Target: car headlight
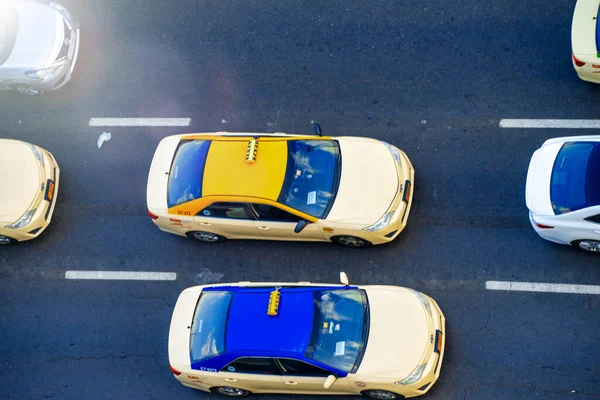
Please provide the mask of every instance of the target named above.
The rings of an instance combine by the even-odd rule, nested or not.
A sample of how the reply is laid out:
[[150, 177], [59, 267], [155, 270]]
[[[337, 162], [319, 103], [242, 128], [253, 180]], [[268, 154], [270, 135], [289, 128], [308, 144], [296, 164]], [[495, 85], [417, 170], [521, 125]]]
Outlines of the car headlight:
[[371, 232], [377, 231], [383, 229], [389, 224], [391, 219], [392, 219], [394, 212], [395, 211], [390, 211], [392, 212], [388, 212], [381, 217], [376, 223], [371, 226], [364, 228], [363, 229], [363, 230]]
[[390, 152], [392, 156], [397, 163], [401, 163], [400, 154], [397, 148], [386, 142], [382, 141], [381, 141], [388, 149]]
[[13, 224], [6, 226], [6, 228], [13, 229], [18, 229], [23, 227], [30, 223], [32, 218], [36, 211], [36, 209], [31, 209], [26, 212], [18, 221]]
[[41, 81], [49, 80], [53, 78], [60, 73], [63, 67], [63, 64], [58, 64], [53, 66], [33, 71], [28, 71], [24, 74], [29, 77], [34, 79], [43, 80]]
[[45, 166], [44, 161], [43, 155], [40, 149], [35, 146], [31, 144], [29, 144], [30, 147], [34, 154], [36, 158], [42, 165], [43, 166]]
[[427, 364], [422, 364], [417, 367], [408, 377], [403, 380], [395, 382], [395, 384], [400, 385], [409, 385], [414, 383], [420, 379], [425, 368]]
[[430, 315], [432, 314], [431, 307], [429, 300], [421, 293], [417, 291], [410, 289], [416, 296], [418, 298], [422, 305], [427, 311]]
[[53, 1], [49, 3], [49, 5], [61, 14], [66, 20], [70, 22], [72, 19], [71, 15], [65, 7], [59, 3]]

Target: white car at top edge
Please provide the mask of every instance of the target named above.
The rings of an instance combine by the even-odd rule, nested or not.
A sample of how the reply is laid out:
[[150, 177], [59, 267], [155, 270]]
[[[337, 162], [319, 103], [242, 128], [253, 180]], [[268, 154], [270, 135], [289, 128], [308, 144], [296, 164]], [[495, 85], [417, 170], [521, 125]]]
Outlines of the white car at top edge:
[[600, 253], [600, 135], [590, 136], [566, 137], [549, 139], [534, 153], [529, 166], [526, 185], [526, 203], [529, 210], [529, 218], [533, 227], [542, 238], [557, 243], [575, 246], [582, 250], [596, 253]]
[[572, 47], [572, 59], [573, 65], [579, 77], [583, 80], [595, 83], [600, 83], [600, 25], [597, 24], [600, 8], [600, 0], [578, 0], [576, 4], [573, 16], [571, 37]]

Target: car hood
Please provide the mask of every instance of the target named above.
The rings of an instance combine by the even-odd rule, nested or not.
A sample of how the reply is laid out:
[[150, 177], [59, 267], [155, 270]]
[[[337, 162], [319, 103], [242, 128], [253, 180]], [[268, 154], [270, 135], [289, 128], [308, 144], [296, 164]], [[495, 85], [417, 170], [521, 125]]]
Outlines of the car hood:
[[550, 184], [553, 167], [556, 157], [561, 148], [563, 142], [545, 145], [539, 149], [533, 154], [528, 170], [526, 184], [526, 205], [531, 212], [536, 215], [554, 215], [550, 195]]
[[572, 46], [572, 50], [575, 55], [591, 55], [596, 56], [597, 51], [596, 46], [597, 26], [597, 22], [596, 18], [598, 14], [598, 0], [579, 0], [576, 4], [573, 16], [571, 38]]
[[431, 333], [429, 318], [417, 297], [413, 292], [407, 289], [377, 286], [366, 288], [370, 310], [370, 329], [366, 349], [361, 363], [356, 373], [360, 375], [377, 377], [384, 379], [395, 379], [400, 380], [408, 377], [419, 364], [428, 346]]
[[337, 138], [340, 146], [342, 164], [340, 181], [338, 191], [333, 205], [326, 219], [334, 222], [362, 224], [368, 226], [378, 221], [386, 212], [396, 196], [398, 189], [398, 176], [394, 159], [386, 146], [382, 143], [373, 139], [353, 138]]
[[9, 68], [41, 69], [50, 61], [58, 50], [56, 44], [62, 42], [64, 34], [64, 26], [62, 18], [58, 12], [49, 6], [40, 3], [25, 1], [17, 1], [16, 5], [18, 16], [18, 29], [13, 51], [2, 67]]
[[33, 153], [28, 144], [19, 141], [9, 140], [0, 140], [0, 182], [0, 222], [5, 223], [14, 223], [28, 210], [34, 200], [40, 189], [40, 173], [37, 161]]
[[190, 355], [190, 332], [189, 327], [192, 322], [195, 308], [202, 289], [197, 287], [184, 290], [180, 295], [174, 308], [169, 331], [168, 346], [168, 354], [170, 365], [177, 369], [189, 369], [191, 364]]
[[172, 136], [162, 139], [154, 154], [149, 173], [147, 185], [147, 205], [149, 210], [165, 210], [168, 208], [167, 201], [167, 194], [169, 174], [173, 158], [181, 137], [179, 136]]

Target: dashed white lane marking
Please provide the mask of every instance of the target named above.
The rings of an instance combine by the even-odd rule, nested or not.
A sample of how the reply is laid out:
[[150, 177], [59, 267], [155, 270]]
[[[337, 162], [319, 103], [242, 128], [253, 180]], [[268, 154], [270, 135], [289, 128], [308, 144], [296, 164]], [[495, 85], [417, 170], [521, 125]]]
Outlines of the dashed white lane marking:
[[562, 284], [545, 283], [525, 282], [495, 281], [486, 281], [485, 285], [486, 289], [491, 290], [516, 291], [539, 292], [561, 293], [582, 294], [589, 294], [600, 295], [600, 286], [594, 285]]
[[600, 129], [600, 120], [588, 119], [501, 119], [499, 126], [501, 128], [549, 128], [572, 129]]
[[89, 126], [106, 126], [113, 127], [120, 126], [129, 127], [152, 126], [189, 126], [191, 123], [191, 118], [91, 118], [89, 122]]
[[162, 281], [171, 281], [176, 280], [177, 274], [172, 272], [146, 272], [124, 271], [66, 271], [65, 275], [65, 279], [88, 280], [139, 280]]

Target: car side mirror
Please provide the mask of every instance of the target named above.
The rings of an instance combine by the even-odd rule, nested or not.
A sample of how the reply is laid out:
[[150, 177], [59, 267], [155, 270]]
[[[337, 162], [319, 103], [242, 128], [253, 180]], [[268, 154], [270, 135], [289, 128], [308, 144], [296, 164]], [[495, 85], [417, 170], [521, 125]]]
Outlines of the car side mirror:
[[300, 233], [308, 224], [309, 223], [305, 220], [299, 220], [294, 229], [295, 234], [296, 233]]
[[323, 386], [325, 389], [329, 389], [335, 382], [337, 380], [336, 376], [332, 375], [329, 375], [326, 379]]

